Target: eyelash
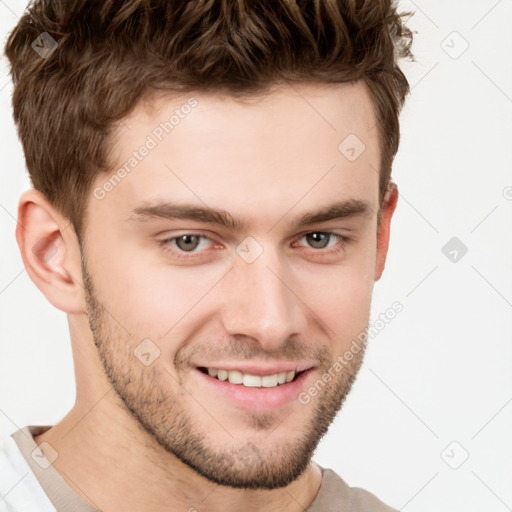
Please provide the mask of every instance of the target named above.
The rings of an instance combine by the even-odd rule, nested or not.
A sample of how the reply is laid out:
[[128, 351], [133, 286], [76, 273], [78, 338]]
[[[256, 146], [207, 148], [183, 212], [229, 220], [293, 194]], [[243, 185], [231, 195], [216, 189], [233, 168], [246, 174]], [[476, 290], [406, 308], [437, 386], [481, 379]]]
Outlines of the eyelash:
[[[178, 258], [187, 259], [197, 258], [200, 253], [205, 251], [195, 252], [189, 252], [183, 251], [176, 247], [171, 247], [171, 243], [183, 236], [188, 235], [196, 236], [214, 242], [209, 236], [203, 233], [197, 233], [187, 232], [179, 235], [167, 238], [160, 241], [159, 244], [165, 252], [171, 253]], [[338, 239], [338, 242], [342, 242], [342, 244], [348, 244], [351, 240], [351, 238], [332, 231], [311, 231], [301, 235], [296, 241], [299, 241], [308, 235], [315, 234], [324, 234]], [[334, 255], [342, 251], [344, 247], [339, 247], [333, 250], [329, 250], [324, 248], [317, 249], [310, 247], [314, 252], [327, 255]]]

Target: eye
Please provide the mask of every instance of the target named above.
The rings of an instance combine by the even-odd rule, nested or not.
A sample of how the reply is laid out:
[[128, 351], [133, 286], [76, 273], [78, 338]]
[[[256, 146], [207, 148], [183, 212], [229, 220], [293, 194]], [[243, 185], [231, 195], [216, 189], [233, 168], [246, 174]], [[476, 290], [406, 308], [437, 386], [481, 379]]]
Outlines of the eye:
[[[221, 248], [210, 237], [205, 234], [197, 233], [184, 233], [179, 235], [161, 240], [159, 243], [166, 252], [170, 253], [172, 257], [184, 259], [191, 258], [199, 258], [206, 255], [209, 248]], [[333, 255], [343, 251], [350, 240], [350, 238], [335, 232], [326, 232], [316, 231], [303, 234], [297, 241], [292, 244], [295, 247], [306, 247], [298, 242], [305, 239], [308, 247], [314, 249], [318, 255]]]
[[[337, 242], [342, 241], [348, 241], [348, 238], [337, 233], [329, 232], [311, 232], [303, 235], [301, 239], [305, 239], [310, 247], [317, 249], [324, 249], [336, 245]], [[334, 244], [329, 243], [334, 240]]]
[[166, 238], [159, 243], [165, 248], [163, 249], [176, 255], [179, 257], [181, 252], [186, 258], [186, 253], [195, 254], [208, 247], [208, 243], [212, 242], [208, 236], [197, 234], [187, 233], [178, 236]]
[[187, 235], [182, 235], [174, 239], [177, 247], [182, 250], [188, 252], [192, 251], [198, 247], [202, 237], [198, 235], [186, 234]]

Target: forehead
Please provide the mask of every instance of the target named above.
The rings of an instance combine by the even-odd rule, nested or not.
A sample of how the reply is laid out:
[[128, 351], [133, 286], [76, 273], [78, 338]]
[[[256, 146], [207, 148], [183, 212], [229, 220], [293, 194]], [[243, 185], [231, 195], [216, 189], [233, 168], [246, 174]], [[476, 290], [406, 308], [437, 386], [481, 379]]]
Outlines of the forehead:
[[146, 206], [151, 201], [176, 201], [232, 211], [240, 217], [267, 217], [271, 223], [272, 212], [304, 208], [324, 202], [331, 203], [344, 198], [367, 201], [376, 207], [380, 156], [377, 123], [369, 93], [363, 82], [333, 86], [313, 84], [283, 85], [263, 95], [241, 100], [226, 95], [206, 93], [167, 94], [145, 100], [115, 129], [111, 154], [112, 170], [98, 177], [95, 187], [111, 183], [99, 209], [111, 208], [111, 213], [126, 217], [143, 202]]

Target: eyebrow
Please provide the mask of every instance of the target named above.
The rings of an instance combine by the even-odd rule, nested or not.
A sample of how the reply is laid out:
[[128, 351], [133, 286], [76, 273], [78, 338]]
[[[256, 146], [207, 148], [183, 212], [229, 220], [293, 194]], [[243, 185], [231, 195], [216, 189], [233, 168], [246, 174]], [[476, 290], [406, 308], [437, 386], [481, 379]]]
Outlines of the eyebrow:
[[[247, 231], [248, 225], [244, 220], [233, 216], [225, 210], [207, 208], [189, 204], [180, 204], [169, 202], [162, 202], [154, 204], [143, 203], [132, 211], [126, 220], [133, 221], [146, 221], [152, 219], [166, 219], [170, 220], [179, 219], [191, 220], [224, 227], [235, 232], [242, 232]], [[357, 217], [370, 218], [374, 210], [369, 202], [357, 199], [350, 199], [331, 204], [317, 211], [305, 212], [288, 224], [298, 228], [320, 223], [331, 220]]]

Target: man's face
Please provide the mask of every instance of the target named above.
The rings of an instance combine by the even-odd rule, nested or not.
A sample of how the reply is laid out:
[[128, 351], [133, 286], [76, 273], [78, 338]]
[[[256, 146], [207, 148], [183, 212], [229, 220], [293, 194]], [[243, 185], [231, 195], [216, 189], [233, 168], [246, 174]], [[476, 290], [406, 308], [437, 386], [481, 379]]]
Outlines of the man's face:
[[[333, 87], [307, 85], [283, 88], [266, 97], [243, 103], [224, 97], [196, 94], [180, 98], [168, 97], [137, 108], [117, 130], [114, 148], [115, 170], [126, 166], [108, 186], [112, 173], [97, 177], [88, 209], [84, 251], [84, 275], [90, 324], [106, 374], [134, 419], [169, 452], [211, 481], [235, 487], [276, 488], [290, 483], [305, 470], [318, 443], [339, 410], [361, 364], [364, 350], [359, 349], [352, 359], [334, 366], [368, 325], [377, 251], [378, 173], [380, 154], [376, 122], [367, 92], [362, 84]], [[264, 380], [262, 388], [236, 383], [237, 373], [228, 374], [228, 382], [206, 374], [204, 369], [241, 369]], [[235, 225], [207, 221], [203, 214], [188, 218], [175, 208], [187, 206], [204, 210], [219, 210], [239, 222]], [[323, 213], [333, 205], [345, 202], [342, 215], [300, 223], [305, 214]], [[307, 369], [291, 382], [276, 385], [275, 374], [295, 368]], [[259, 381], [246, 376], [247, 385]], [[307, 392], [315, 384], [317, 393]]]

